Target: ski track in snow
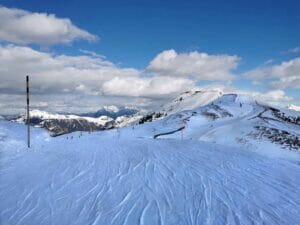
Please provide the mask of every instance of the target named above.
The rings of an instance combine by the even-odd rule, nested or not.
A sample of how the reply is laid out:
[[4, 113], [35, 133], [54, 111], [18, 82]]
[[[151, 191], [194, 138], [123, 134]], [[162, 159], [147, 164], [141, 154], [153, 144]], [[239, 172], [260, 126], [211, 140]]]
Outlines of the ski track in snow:
[[[112, 136], [112, 132], [102, 132], [66, 140], [64, 136], [41, 142], [46, 136], [41, 134], [33, 140], [32, 149], [26, 150], [23, 141], [11, 139], [15, 134], [8, 134], [8, 145], [0, 147], [0, 224], [62, 224], [88, 224], [92, 225], [99, 224], [166, 224], [297, 224], [300, 220], [300, 167], [297, 163], [281, 159], [271, 158], [252, 152], [204, 142], [161, 139], [118, 139]], [[9, 143], [13, 144], [13, 150]]]

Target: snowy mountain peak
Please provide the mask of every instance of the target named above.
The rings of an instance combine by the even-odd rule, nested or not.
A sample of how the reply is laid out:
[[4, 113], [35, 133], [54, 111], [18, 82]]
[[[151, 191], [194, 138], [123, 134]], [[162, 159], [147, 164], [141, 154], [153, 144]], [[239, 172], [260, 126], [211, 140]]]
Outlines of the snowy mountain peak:
[[163, 106], [163, 110], [162, 111], [168, 114], [171, 114], [187, 110], [192, 110], [208, 104], [217, 104], [226, 105], [235, 104], [239, 106], [241, 104], [247, 104], [251, 105], [256, 103], [255, 99], [248, 95], [240, 94], [235, 93], [230, 90], [226, 90], [221, 87], [216, 87], [212, 88], [204, 88], [185, 92], [181, 94], [171, 102]]
[[[56, 113], [52, 113], [36, 109], [30, 111], [30, 116], [34, 118], [49, 119], [67, 119], [76, 118], [76, 116], [74, 115], [64, 115]], [[25, 115], [24, 116], [25, 118]]]
[[[147, 122], [155, 121], [153, 127], [156, 131], [155, 137], [159, 137], [170, 138], [178, 136], [177, 132], [183, 129], [187, 138], [207, 141], [211, 141], [226, 145], [238, 146], [242, 145], [251, 146], [260, 149], [265, 145], [261, 143], [272, 143], [284, 148], [292, 150], [296, 150], [300, 148], [299, 134], [300, 116], [299, 112], [267, 105], [258, 101], [251, 96], [229, 92], [227, 93], [221, 90], [196, 90], [183, 93], [172, 102], [164, 106], [162, 111], [145, 116], [142, 120], [142, 123]], [[157, 125], [161, 126], [158, 130]]]
[[[85, 117], [81, 117], [77, 115], [66, 115], [55, 113], [50, 113], [48, 112], [35, 109], [30, 111], [30, 117], [33, 118], [38, 118], [44, 120], [63, 120], [84, 119], [93, 122], [97, 123], [98, 122], [107, 120], [111, 120], [111, 118], [107, 116], [100, 116], [97, 118]], [[26, 115], [23, 115], [23, 116], [19, 118], [19, 120], [23, 120], [26, 119]]]
[[120, 109], [116, 106], [112, 105], [108, 106], [103, 106], [103, 109], [107, 111], [114, 112], [114, 113], [119, 112]]
[[191, 110], [207, 104], [213, 101], [224, 94], [225, 93], [221, 90], [216, 90], [213, 89], [209, 90], [197, 90], [189, 91], [185, 92], [180, 95], [170, 103], [166, 104], [163, 108], [163, 112], [164, 111], [169, 114], [175, 113], [181, 111], [187, 110]]
[[107, 116], [111, 118], [115, 119], [121, 116], [131, 116], [135, 114], [140, 110], [137, 109], [132, 107], [122, 106], [117, 106], [112, 105], [108, 106], [105, 106], [101, 107], [98, 111], [94, 112], [79, 114], [77, 115], [82, 116], [91, 117], [96, 118], [100, 116]]

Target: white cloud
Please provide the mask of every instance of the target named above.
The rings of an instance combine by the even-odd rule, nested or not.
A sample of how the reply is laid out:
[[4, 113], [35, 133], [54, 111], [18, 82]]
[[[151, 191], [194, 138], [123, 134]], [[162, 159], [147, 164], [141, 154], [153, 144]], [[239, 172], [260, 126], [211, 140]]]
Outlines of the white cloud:
[[13, 93], [22, 92], [24, 88], [24, 77], [29, 73], [31, 81], [31, 88], [36, 93], [59, 93], [76, 92], [76, 91], [96, 94], [101, 92], [102, 84], [107, 81], [115, 77], [138, 76], [141, 72], [132, 68], [122, 68], [118, 67], [111, 62], [100, 58], [95, 58], [87, 56], [77, 56], [55, 55], [34, 50], [28, 47], [23, 47], [12, 45], [0, 46], [0, 75], [1, 81], [0, 86], [0, 90]]
[[263, 92], [253, 91], [248, 91], [240, 89], [237, 88], [231, 85], [213, 84], [209, 84], [211, 85], [202, 86], [201, 89], [202, 90], [206, 91], [211, 90], [218, 91], [224, 93], [235, 93], [249, 96], [258, 101], [262, 102], [266, 104], [272, 104], [281, 106], [285, 106], [287, 105], [294, 100], [294, 98], [287, 96], [285, 92], [282, 90], [277, 89], [275, 90]]
[[300, 89], [300, 58], [296, 58], [289, 61], [282, 62], [281, 64], [277, 65], [260, 67], [250, 71], [244, 74], [244, 76], [250, 79], [255, 80], [263, 80], [268, 79], [272, 80], [271, 82], [271, 86], [276, 88], [279, 89], [284, 89], [290, 87], [296, 88]]
[[49, 110], [71, 112], [78, 112], [96, 110], [103, 104], [138, 104], [146, 107], [160, 103], [165, 99], [169, 98], [178, 93], [194, 87], [194, 81], [183, 78], [177, 78], [161, 76], [157, 77], [148, 77], [142, 76], [142, 71], [132, 68], [122, 68], [107, 60], [101, 57], [84, 55], [75, 56], [57, 55], [46, 52], [37, 51], [29, 47], [11, 45], [0, 45], [0, 99], [1, 113], [11, 113], [22, 112], [24, 108], [25, 75], [30, 75], [30, 88], [32, 95], [32, 106], [45, 110]]
[[200, 53], [196, 51], [187, 53], [182, 53], [178, 54], [175, 50], [167, 50], [160, 53], [151, 61], [147, 69], [152, 72], [158, 75], [165, 76], [191, 77], [198, 80], [207, 80], [211, 81], [222, 80], [230, 80], [234, 79], [234, 75], [232, 74], [232, 70], [236, 68], [240, 59], [240, 58], [234, 55], [233, 56], [227, 55], [209, 55], [206, 53]]
[[23, 10], [11, 8], [1, 7], [0, 5], [0, 40], [20, 44], [30, 44], [32, 43], [44, 45], [49, 45], [59, 43], [69, 43], [75, 40], [80, 39], [91, 41], [95, 41], [98, 39], [97, 36], [93, 35], [86, 31], [77, 27], [67, 18], [59, 18], [52, 14], [42, 13], [35, 13]]
[[[196, 79], [190, 79], [186, 77], [159, 74], [159, 76], [145, 76], [142, 71], [132, 68], [123, 68], [118, 66], [102, 57], [95, 55], [81, 55], [75, 56], [57, 55], [46, 52], [38, 51], [28, 47], [12, 45], [0, 45], [0, 103], [1, 113], [6, 110], [11, 111], [19, 111], [24, 109], [24, 93], [25, 75], [30, 75], [30, 86], [32, 94], [32, 103], [34, 107], [39, 107], [46, 110], [65, 111], [84, 111], [95, 110], [103, 104], [142, 104], [146, 107], [156, 105], [176, 96], [178, 93], [196, 88]], [[258, 99], [275, 104], [291, 102], [293, 99], [287, 96], [284, 91], [279, 88], [273, 91], [264, 93], [254, 92], [248, 92], [247, 94], [251, 95]], [[246, 93], [236, 89], [231, 86], [227, 85], [224, 90], [229, 92]]]
[[142, 71], [132, 68], [122, 68], [109, 61], [102, 58], [84, 55], [75, 56], [59, 55], [38, 51], [28, 47], [12, 45], [0, 45], [0, 79], [1, 77], [0, 90], [1, 93], [22, 93], [24, 90], [24, 81], [26, 74], [30, 75], [30, 83], [32, 93], [37, 94], [80, 94], [100, 96], [108, 95], [113, 96], [142, 97], [150, 97], [165, 96], [187, 90], [194, 86], [194, 81], [183, 78], [176, 78], [163, 76], [157, 77], [142, 77]]
[[79, 50], [82, 54], [91, 56], [95, 58], [100, 58], [104, 59], [107, 58], [103, 55], [95, 53], [95, 52], [83, 49], [79, 49]]
[[103, 89], [104, 93], [109, 95], [130, 96], [156, 97], [159, 96], [168, 95], [188, 90], [194, 87], [194, 82], [188, 79], [167, 77], [166, 75], [161, 77], [142, 78], [138, 77], [116, 77], [113, 79], [108, 81], [103, 84]]
[[287, 53], [300, 53], [300, 46], [298, 47], [296, 47], [288, 50]]
[[263, 93], [253, 92], [249, 93], [258, 100], [262, 101], [266, 103], [269, 103], [279, 105], [287, 105], [287, 103], [293, 100], [293, 98], [286, 95], [286, 93], [282, 90], [273, 90]]

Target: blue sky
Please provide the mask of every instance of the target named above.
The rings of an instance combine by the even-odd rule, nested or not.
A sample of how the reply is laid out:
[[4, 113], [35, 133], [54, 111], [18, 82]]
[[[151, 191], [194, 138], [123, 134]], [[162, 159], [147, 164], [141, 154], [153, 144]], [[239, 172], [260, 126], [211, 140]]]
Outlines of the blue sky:
[[221, 0], [203, 1], [145, 1], [141, 0], [135, 1], [100, 1], [82, 0], [62, 1], [10, 0], [1, 2], [3, 6], [20, 8], [35, 12], [45, 12], [52, 13], [60, 17], [70, 18], [76, 25], [100, 37], [100, 42], [92, 45], [84, 42], [73, 44], [75, 49], [63, 48], [63, 51], [73, 53], [79, 48], [84, 48], [101, 53], [114, 62], [121, 62], [125, 65], [143, 68], [158, 53], [166, 49], [174, 48], [178, 51], [200, 50], [210, 53], [217, 53], [236, 54], [242, 57], [245, 61], [241, 67], [248, 68], [261, 64], [270, 59], [279, 60], [294, 57], [281, 52], [299, 46], [300, 32], [299, 26], [300, 16], [299, 10], [300, 6], [300, 1], [260, 1], [225, 1]]
[[[237, 1], [222, 1], [218, 0], [206, 1], [96, 1], [87, 0], [83, 1], [76, 0], [68, 1], [5, 0], [0, 3], [3, 7], [21, 9], [33, 13], [41, 13], [54, 14], [58, 18], [67, 18], [76, 26], [98, 37], [98, 41], [91, 42], [84, 40], [72, 41], [68, 43], [57, 43], [49, 45], [31, 42], [24, 45], [38, 51], [44, 51], [59, 55], [60, 54], [77, 56], [83, 54], [81, 50], [90, 51], [105, 56], [105, 59], [119, 67], [145, 70], [156, 56], [167, 50], [173, 49], [179, 54], [197, 51], [213, 55], [239, 56], [239, 62], [237, 66], [230, 69], [235, 76], [231, 83], [234, 87], [246, 90], [266, 92], [276, 89], [284, 91], [289, 97], [294, 98], [288, 103], [300, 104], [299, 95], [299, 77], [298, 62], [293, 62], [300, 57], [300, 12], [300, 1], [273, 1], [269, 0]], [[273, 73], [273, 67], [289, 61], [296, 66], [292, 70], [294, 74], [277, 74], [273, 76], [265, 75], [268, 79], [260, 79], [261, 67], [269, 73]], [[297, 84], [277, 85], [276, 80], [282, 76], [293, 77]], [[254, 70], [255, 74], [251, 79], [244, 74]], [[12, 42], [16, 45], [21, 45], [5, 38], [5, 44]], [[195, 79], [198, 84], [207, 83], [201, 79]], [[260, 85], [253, 85], [254, 81], [259, 80]], [[276, 83], [275, 88], [272, 82]]]

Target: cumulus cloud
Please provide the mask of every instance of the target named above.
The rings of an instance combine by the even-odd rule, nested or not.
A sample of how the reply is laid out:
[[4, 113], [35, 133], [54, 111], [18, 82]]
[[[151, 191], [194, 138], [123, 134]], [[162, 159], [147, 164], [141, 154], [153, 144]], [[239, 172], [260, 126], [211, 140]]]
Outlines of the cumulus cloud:
[[106, 81], [119, 76], [137, 76], [141, 72], [132, 68], [122, 68], [118, 67], [111, 62], [100, 58], [95, 58], [81, 55], [77, 56], [55, 55], [39, 51], [26, 47], [12, 45], [0, 46], [0, 75], [1, 79], [0, 88], [1, 92], [5, 92], [15, 93], [23, 91], [24, 81], [25, 75], [30, 74], [32, 89], [36, 93], [62, 93], [78, 91], [81, 92], [85, 91], [89, 93], [101, 93], [102, 84]]
[[300, 53], [300, 46], [298, 47], [296, 47], [288, 50], [287, 53]]
[[202, 86], [200, 90], [205, 91], [212, 91], [210, 90], [218, 91], [224, 93], [235, 93], [249, 96], [256, 100], [257, 100], [266, 104], [272, 104], [276, 105], [285, 106], [289, 104], [290, 102], [294, 100], [295, 99], [287, 95], [283, 90], [278, 89], [270, 91], [261, 92], [255, 91], [247, 91], [240, 89], [237, 88], [231, 85], [214, 84], [210, 84], [208, 85]]
[[234, 75], [232, 74], [232, 70], [236, 68], [240, 59], [240, 58], [234, 55], [233, 56], [227, 55], [210, 55], [206, 53], [201, 53], [196, 51], [187, 53], [178, 53], [172, 49], [171, 50], [167, 50], [160, 53], [151, 61], [147, 69], [155, 74], [162, 76], [192, 77], [193, 79], [214, 81], [219, 80], [230, 80], [234, 79]]
[[122, 68], [107, 60], [102, 57], [95, 55], [83, 55], [73, 56], [52, 54], [48, 52], [37, 51], [29, 47], [12, 45], [0, 45], [0, 106], [2, 114], [23, 112], [24, 108], [25, 80], [26, 75], [30, 76], [31, 103], [32, 107], [47, 110], [70, 112], [84, 112], [96, 110], [103, 104], [130, 105], [138, 105], [144, 107], [151, 107], [168, 99], [180, 92], [190, 89], [194, 86], [194, 81], [184, 78], [162, 77], [154, 77], [144, 76], [143, 71], [132, 68]]
[[20, 44], [33, 44], [50, 45], [60, 43], [69, 43], [75, 40], [80, 39], [91, 41], [95, 41], [99, 38], [84, 30], [79, 28], [71, 22], [71, 20], [67, 18], [59, 18], [52, 14], [42, 13], [35, 13], [23, 10], [11, 8], [1, 7], [0, 5], [0, 40]]
[[300, 87], [300, 57], [284, 62], [278, 65], [266, 66], [260, 67], [250, 71], [247, 72], [243, 75], [246, 77], [253, 80], [264, 80], [268, 79], [271, 80], [271, 86], [276, 88], [279, 89], [284, 89], [290, 87], [299, 89]]
[[59, 55], [38, 51], [29, 47], [10, 45], [0, 45], [0, 78], [1, 76], [0, 91], [3, 93], [18, 93], [23, 92], [25, 75], [29, 74], [31, 81], [31, 88], [34, 93], [39, 94], [59, 93], [63, 94], [70, 93], [78, 93], [92, 95], [105, 95], [140, 96], [153, 97], [163, 95], [167, 95], [189, 89], [195, 82], [184, 78], [173, 78], [164, 76], [158, 77], [146, 77], [141, 75], [142, 71], [132, 68], [122, 68], [117, 66], [113, 63], [100, 57], [96, 57], [84, 55], [75, 56]]
[[[164, 98], [160, 99], [156, 99], [137, 97], [131, 97], [109, 96], [109, 97], [94, 95], [91, 96], [87, 95], [83, 95], [74, 93], [70, 94], [53, 94], [41, 95], [33, 93], [31, 96], [31, 100], [30, 103], [31, 109], [38, 109], [47, 111], [51, 112], [72, 113], [81, 113], [94, 112], [98, 110], [105, 105], [122, 105], [130, 107], [138, 107], [142, 109], [152, 109], [157, 106], [162, 104], [167, 100]], [[4, 94], [0, 94], [0, 115], [9, 115], [13, 114], [26, 113], [26, 99], [24, 99], [24, 95]]]
[[101, 58], [105, 59], [106, 57], [103, 55], [95, 53], [95, 52], [83, 49], [79, 49], [79, 50], [82, 54], [91, 56], [97, 58]]
[[103, 89], [104, 93], [109, 95], [132, 96], [156, 97], [159, 96], [168, 95], [188, 90], [194, 87], [194, 82], [188, 79], [179, 78], [175, 79], [171, 77], [164, 76], [162, 77], [141, 78], [139, 77], [116, 77], [113, 79], [108, 81], [103, 84]]
[[[59, 55], [47, 52], [39, 51], [29, 47], [15, 45], [11, 44], [3, 45], [0, 44], [0, 103], [1, 113], [6, 110], [15, 110], [16, 112], [24, 109], [25, 76], [30, 74], [30, 85], [32, 96], [32, 105], [41, 109], [70, 112], [75, 111], [86, 111], [97, 110], [98, 107], [104, 104], [138, 104], [148, 107], [152, 107], [156, 104], [160, 104], [176, 96], [178, 93], [197, 88], [197, 76], [195, 74], [191, 80], [189, 76], [178, 75], [174, 76], [168, 73], [156, 73], [150, 76], [144, 71], [138, 70], [134, 68], [125, 68], [117, 65], [101, 56], [90, 52], [83, 52], [87, 55], [68, 56], [70, 55]], [[258, 99], [275, 104], [289, 102], [294, 99], [288, 97], [282, 89], [278, 88], [277, 89], [267, 93], [253, 92], [246, 93]], [[276, 69], [276, 74], [291, 72], [297, 63], [295, 62], [281, 67], [285, 69]], [[240, 90], [234, 89], [231, 85], [226, 85], [224, 90], [230, 92], [245, 93]], [[184, 62], [183, 67], [187, 66]], [[212, 63], [210, 66], [212, 72]], [[270, 75], [264, 75], [265, 78]]]
[[278, 105], [287, 105], [287, 103], [293, 100], [293, 98], [286, 95], [286, 93], [282, 90], [271, 90], [273, 91], [263, 92], [265, 93], [257, 92], [252, 92], [246, 93], [252, 96], [256, 99], [263, 102]]

